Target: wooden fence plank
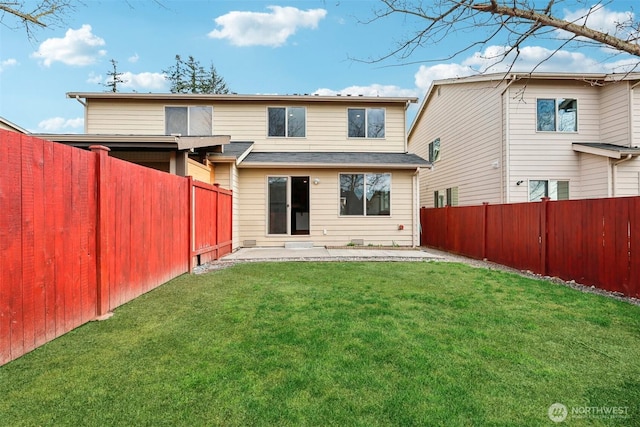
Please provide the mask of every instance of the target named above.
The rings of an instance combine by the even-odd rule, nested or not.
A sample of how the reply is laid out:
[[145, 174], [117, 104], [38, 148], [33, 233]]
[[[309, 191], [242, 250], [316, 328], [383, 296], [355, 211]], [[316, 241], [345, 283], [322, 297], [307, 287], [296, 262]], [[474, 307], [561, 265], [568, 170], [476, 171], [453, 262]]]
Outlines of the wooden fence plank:
[[3, 206], [3, 210], [8, 209], [10, 238], [14, 243], [8, 252], [11, 267], [9, 280], [11, 288], [10, 310], [11, 328], [11, 354], [23, 354], [25, 350], [24, 341], [23, 296], [23, 277], [22, 270], [24, 266], [22, 259], [22, 246], [24, 237], [22, 230], [22, 193], [23, 189], [21, 163], [23, 143], [19, 137], [11, 141], [16, 151], [21, 154], [19, 158], [13, 156], [9, 158], [8, 166], [10, 173], [14, 178], [14, 189], [6, 189], [13, 197], [8, 202], [7, 207]]
[[634, 197], [629, 200], [629, 216], [630, 220], [629, 233], [629, 262], [630, 266], [629, 271], [629, 295], [636, 298], [640, 298], [640, 197]]
[[0, 137], [0, 159], [2, 163], [0, 170], [0, 227], [0, 270], [2, 277], [0, 284], [0, 363], [4, 363], [22, 354], [24, 348], [21, 313], [22, 309], [22, 255], [21, 251], [22, 243], [21, 197], [22, 189], [20, 160], [21, 156], [21, 140], [19, 134], [12, 132], [1, 132]]
[[46, 186], [46, 176], [44, 172], [44, 157], [45, 145], [50, 145], [43, 140], [33, 139], [33, 156], [32, 160], [34, 199], [33, 212], [34, 216], [33, 221], [33, 227], [34, 245], [33, 249], [34, 263], [33, 267], [34, 279], [33, 287], [34, 291], [34, 347], [37, 347], [47, 342], [46, 323], [46, 260], [45, 237], [47, 233], [45, 224], [46, 212], [45, 195], [47, 191]]
[[28, 141], [22, 144], [21, 171], [22, 177], [21, 181], [22, 189], [21, 205], [22, 233], [22, 324], [24, 352], [28, 352], [35, 348], [35, 292], [35, 266], [34, 216], [35, 194], [34, 183], [34, 154], [36, 141]]
[[46, 231], [42, 240], [42, 245], [44, 252], [44, 258], [43, 262], [45, 267], [44, 275], [46, 280], [45, 301], [45, 312], [46, 342], [56, 338], [56, 281], [55, 260], [56, 218], [55, 214], [59, 192], [57, 185], [57, 181], [54, 177], [56, 172], [55, 165], [55, 144], [48, 142], [44, 146], [44, 169], [43, 174], [46, 179], [47, 184], [43, 199], [45, 218], [45, 229]]

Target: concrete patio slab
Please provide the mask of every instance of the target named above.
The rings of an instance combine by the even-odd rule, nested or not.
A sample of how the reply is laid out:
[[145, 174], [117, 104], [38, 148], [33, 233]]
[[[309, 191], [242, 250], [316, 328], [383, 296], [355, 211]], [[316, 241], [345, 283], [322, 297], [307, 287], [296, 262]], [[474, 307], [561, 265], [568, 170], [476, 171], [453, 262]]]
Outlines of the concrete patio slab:
[[267, 247], [255, 247], [253, 248], [242, 248], [221, 258], [220, 261], [249, 260], [292, 259], [304, 260], [307, 259], [339, 259], [343, 258], [372, 259], [440, 259], [444, 257], [419, 249], [388, 249], [328, 248], [323, 247], [301, 248]]

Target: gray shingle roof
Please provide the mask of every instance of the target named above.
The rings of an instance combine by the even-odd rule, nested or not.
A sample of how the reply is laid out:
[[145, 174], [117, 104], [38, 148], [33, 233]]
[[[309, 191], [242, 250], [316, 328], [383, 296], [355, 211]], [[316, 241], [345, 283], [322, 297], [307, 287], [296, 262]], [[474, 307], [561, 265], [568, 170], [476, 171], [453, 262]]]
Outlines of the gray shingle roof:
[[250, 152], [240, 165], [249, 166], [254, 165], [256, 166], [268, 164], [288, 166], [306, 166], [321, 167], [344, 166], [380, 166], [402, 168], [428, 167], [432, 164], [424, 159], [414, 154], [408, 153], [379, 153], [357, 152]]
[[582, 146], [594, 148], [618, 152], [624, 154], [640, 154], [640, 147], [628, 147], [605, 143], [573, 143], [573, 145], [577, 145]]
[[252, 147], [254, 143], [252, 142], [241, 142], [233, 141], [223, 147], [223, 153], [219, 154], [222, 156], [229, 157], [235, 157], [236, 159], [243, 155], [246, 151]]
[[633, 147], [623, 146], [605, 143], [590, 143], [582, 142], [580, 143], [572, 143], [572, 147], [574, 151], [579, 152], [606, 157], [612, 159], [622, 159], [626, 157], [635, 157], [640, 156], [640, 147]]

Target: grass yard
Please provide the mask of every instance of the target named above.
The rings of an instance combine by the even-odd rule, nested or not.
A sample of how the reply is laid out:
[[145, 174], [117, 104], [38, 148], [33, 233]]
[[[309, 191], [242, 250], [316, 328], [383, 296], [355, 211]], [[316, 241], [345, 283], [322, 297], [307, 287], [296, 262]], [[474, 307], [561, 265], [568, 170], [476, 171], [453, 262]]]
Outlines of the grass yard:
[[[183, 276], [116, 310], [111, 319], [86, 325], [0, 368], [0, 426], [99, 426], [302, 425], [373, 426], [377, 425], [426, 426], [532, 426], [555, 425], [547, 415], [551, 403], [563, 403], [569, 411], [565, 425], [640, 425], [640, 307], [556, 285], [501, 272], [448, 263], [422, 262], [395, 263], [373, 262], [294, 262], [286, 263], [248, 263], [198, 276]], [[616, 411], [613, 419], [595, 411]]]

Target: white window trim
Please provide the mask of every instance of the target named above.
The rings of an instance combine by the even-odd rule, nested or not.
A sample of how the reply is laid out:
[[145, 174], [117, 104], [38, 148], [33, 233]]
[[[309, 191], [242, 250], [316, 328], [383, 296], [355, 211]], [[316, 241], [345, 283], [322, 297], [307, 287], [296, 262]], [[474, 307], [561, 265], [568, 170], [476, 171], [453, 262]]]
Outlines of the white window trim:
[[[570, 179], [558, 178], [531, 178], [526, 180], [527, 184], [526, 188], [527, 194], [527, 200], [528, 202], [532, 202], [531, 197], [530, 186], [530, 182], [533, 181], [547, 181], [547, 183], [551, 181], [562, 182], [567, 182], [569, 187], [568, 189], [569, 191], [569, 199], [557, 199], [560, 200], [570, 200], [571, 198], [571, 181]], [[553, 200], [555, 199], [550, 199]]]
[[[573, 135], [578, 133], [580, 124], [579, 125], [578, 115], [580, 107], [579, 108], [580, 103], [578, 97], [546, 97], [542, 96], [536, 98], [535, 109], [535, 129], [536, 133], [549, 134], [566, 134]], [[576, 130], [568, 131], [562, 131], [558, 130], [559, 117], [558, 114], [559, 101], [567, 99], [571, 99], [575, 100], [577, 105], [576, 118]], [[538, 100], [555, 100], [555, 130], [538, 130]]]
[[[198, 107], [203, 108], [201, 107], [209, 108], [211, 112], [211, 127], [210, 132], [207, 136], [213, 136], [214, 115], [214, 111], [213, 106], [209, 105], [164, 105], [164, 126], [165, 132], [167, 129], [167, 111], [166, 113], [167, 108], [186, 108], [187, 112], [187, 135], [180, 134], [180, 136], [192, 136], [189, 132], [190, 127], [191, 123], [190, 124], [191, 119], [190, 108], [193, 107]], [[192, 135], [194, 136], [203, 136], [205, 135]], [[170, 135], [178, 135], [173, 133]]]
[[[339, 219], [340, 218], [389, 218], [393, 217], [393, 172], [374, 172], [370, 171], [366, 172], [360, 171], [356, 172], [342, 171], [337, 174], [337, 190], [338, 198], [337, 211]], [[366, 203], [363, 207], [363, 215], [341, 215], [341, 196], [340, 175], [344, 175], [362, 174], [366, 176], [367, 174], [385, 174], [389, 175], [390, 182], [389, 189], [389, 215], [366, 215]], [[366, 185], [365, 187], [365, 199], [366, 197]], [[365, 178], [365, 184], [366, 182], [366, 177]]]
[[[265, 112], [266, 116], [266, 137], [269, 139], [307, 139], [308, 123], [308, 110], [306, 106], [296, 106], [292, 105], [282, 106], [272, 105], [267, 107]], [[304, 116], [305, 136], [288, 136], [288, 115], [287, 113], [289, 108], [300, 108], [304, 109]], [[285, 108], [285, 136], [269, 136], [269, 108]]]
[[[383, 107], [348, 107], [346, 110], [346, 131], [347, 139], [354, 140], [387, 140], [387, 109]], [[368, 109], [380, 109], [384, 111], [384, 137], [371, 137], [367, 136], [368, 130]], [[365, 137], [355, 137], [349, 136], [349, 111], [355, 109], [365, 109]]]

